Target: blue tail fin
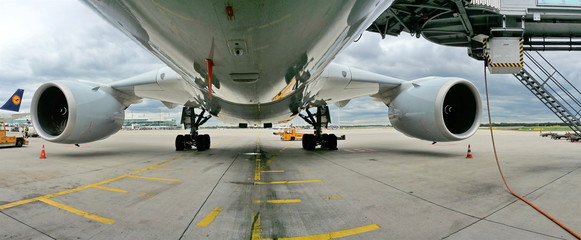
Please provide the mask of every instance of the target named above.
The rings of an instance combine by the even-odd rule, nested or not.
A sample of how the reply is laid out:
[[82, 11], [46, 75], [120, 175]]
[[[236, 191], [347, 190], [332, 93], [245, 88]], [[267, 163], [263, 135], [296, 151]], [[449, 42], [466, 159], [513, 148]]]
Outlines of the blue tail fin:
[[7, 100], [7, 101], [0, 109], [18, 112], [20, 108], [21, 102], [23, 96], [24, 90], [22, 89], [18, 89], [12, 96], [11, 98]]

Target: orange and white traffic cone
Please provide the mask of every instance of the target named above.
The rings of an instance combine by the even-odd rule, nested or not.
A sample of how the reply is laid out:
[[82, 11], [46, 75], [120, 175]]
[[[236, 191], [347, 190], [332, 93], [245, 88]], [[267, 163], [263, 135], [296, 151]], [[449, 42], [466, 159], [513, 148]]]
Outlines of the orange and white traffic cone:
[[46, 156], [45, 147], [46, 146], [42, 145], [42, 151], [41, 149], [40, 159], [46, 159]]
[[472, 154], [471, 153], [470, 144], [469, 144], [466, 158], [473, 158]]

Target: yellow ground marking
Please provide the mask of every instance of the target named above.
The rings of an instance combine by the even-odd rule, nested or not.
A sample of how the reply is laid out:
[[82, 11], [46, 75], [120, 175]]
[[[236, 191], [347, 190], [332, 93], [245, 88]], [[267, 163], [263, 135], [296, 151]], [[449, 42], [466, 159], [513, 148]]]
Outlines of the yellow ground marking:
[[262, 240], [263, 238], [261, 237], [262, 229], [260, 221], [260, 216], [258, 212], [254, 217], [253, 220], [252, 228], [251, 233], [251, 240]]
[[[297, 237], [281, 238], [277, 238], [277, 240], [327, 240], [350, 236], [367, 232], [380, 229], [382, 228], [376, 224], [372, 224], [370, 225], [348, 229], [334, 232], [315, 235]], [[262, 229], [260, 221], [260, 215], [257, 213], [254, 218], [253, 221], [251, 233], [251, 240], [275, 240], [270, 238], [261, 238]]]
[[56, 207], [76, 214], [99, 222], [107, 224], [111, 224], [115, 222], [115, 220], [110, 219], [102, 217], [86, 212], [80, 210], [66, 205], [49, 199], [43, 198], [37, 200], [44, 202], [48, 204]]
[[28, 199], [23, 200], [3, 205], [0, 205], [0, 210], [9, 208], [25, 204], [32, 202], [50, 198], [67, 194], [90, 188], [104, 184], [124, 178], [130, 176], [128, 175], [123, 175], [118, 177], [110, 179], [97, 183], [84, 186], [72, 189], [59, 192], [34, 198]]
[[265, 200], [267, 201], [261, 200], [254, 200], [254, 203], [299, 203], [303, 201], [300, 199], [288, 199], [286, 200]]
[[286, 171], [284, 170], [264, 170], [259, 172], [266, 173], [282, 173]]
[[299, 181], [284, 181], [266, 182], [257, 182], [253, 183], [256, 185], [263, 184], [283, 184], [300, 183], [308, 183], [315, 182], [319, 182], [322, 180], [301, 180]]
[[180, 181], [180, 179], [172, 179], [164, 178], [148, 177], [142, 176], [128, 175], [128, 177], [136, 178], [149, 179], [154, 180], [171, 181]]
[[258, 159], [258, 154], [255, 161], [256, 164], [254, 176], [254, 180], [257, 181], [261, 180], [261, 168], [262, 170], [261, 161], [259, 157]]
[[216, 207], [203, 219], [197, 224], [197, 226], [204, 227], [206, 227], [214, 221], [214, 220], [223, 209], [220, 207]]
[[156, 167], [151, 169], [158, 170], [174, 170], [176, 169], [168, 168], [158, 168]]
[[150, 193], [140, 193], [138, 196], [150, 198], [154, 197], [158, 194]]
[[1, 210], [25, 204], [39, 200], [35, 198], [31, 199], [28, 199], [15, 202], [3, 205], [0, 205], [0, 210]]
[[[41, 200], [55, 197], [72, 193], [86, 189], [95, 187], [121, 179], [132, 176], [126, 174], [113, 178], [96, 183], [67, 190], [59, 192], [38, 197], [18, 201], [2, 205], [0, 205], [0, 210], [6, 209], [37, 201], [41, 201]], [[157, 167], [158, 166], [174, 161], [182, 157], [183, 156], [178, 156], [160, 163], [132, 172], [132, 174], [140, 172]], [[137, 177], [136, 175], [132, 177]]]
[[111, 191], [123, 193], [127, 193], [129, 191], [118, 189], [112, 188], [100, 186], [94, 186], [94, 188], [95, 188]]
[[[276, 238], [279, 240], [326, 240], [339, 238], [363, 233], [379, 229], [382, 228], [378, 225], [376, 224], [373, 224], [361, 227], [344, 230], [316, 235], [298, 237], [280, 238]], [[262, 238], [260, 239], [265, 240], [272, 240], [274, 239]]]
[[[255, 156], [255, 165], [254, 180], [257, 181], [261, 180], [261, 173], [262, 165], [261, 158], [260, 154], [256, 155]], [[255, 153], [260, 153], [260, 139], [257, 135], [257, 141], [256, 146]]]
[[131, 174], [135, 174], [141, 172], [158, 167], [159, 166], [176, 160], [181, 158], [184, 156], [179, 156], [162, 162], [145, 168], [129, 173]]
[[337, 199], [341, 199], [343, 197], [339, 195], [333, 195], [331, 196], [323, 196], [321, 197], [325, 200]]

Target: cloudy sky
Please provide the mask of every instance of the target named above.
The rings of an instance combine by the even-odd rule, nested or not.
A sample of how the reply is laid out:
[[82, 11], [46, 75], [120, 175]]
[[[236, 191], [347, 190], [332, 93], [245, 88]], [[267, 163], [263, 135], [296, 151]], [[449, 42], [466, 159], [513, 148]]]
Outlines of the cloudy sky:
[[[18, 88], [26, 89], [21, 111], [28, 111], [33, 92], [42, 83], [53, 80], [78, 79], [107, 83], [125, 78], [163, 66], [161, 62], [106, 22], [79, 1], [66, 0], [38, 1], [12, 1], [0, 0], [0, 84], [0, 98], [4, 101]], [[476, 84], [484, 97], [483, 63], [468, 57], [465, 48], [444, 47], [404, 34], [398, 37], [388, 37], [382, 40], [378, 34], [365, 33], [359, 42], [352, 44], [334, 60], [339, 63], [407, 80], [428, 76], [450, 76], [466, 78]], [[489, 75], [492, 117], [495, 122], [533, 122], [560, 121], [547, 109], [511, 75]], [[367, 97], [354, 100], [343, 109], [332, 108], [333, 122], [343, 124], [382, 124], [388, 122], [386, 106]], [[544, 54], [565, 76], [580, 86], [581, 66], [580, 53], [556, 52]], [[127, 117], [146, 117], [156, 120], [163, 118], [179, 118], [180, 109], [169, 110], [157, 101], [147, 100], [141, 104], [132, 106], [126, 112]]]

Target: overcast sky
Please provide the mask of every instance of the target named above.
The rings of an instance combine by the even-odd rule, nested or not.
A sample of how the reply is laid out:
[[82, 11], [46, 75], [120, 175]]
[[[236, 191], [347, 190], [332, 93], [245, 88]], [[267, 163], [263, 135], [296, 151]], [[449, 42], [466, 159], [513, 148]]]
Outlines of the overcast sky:
[[[0, 84], [0, 98], [4, 101], [18, 88], [26, 89], [21, 111], [29, 111], [32, 94], [40, 84], [51, 80], [78, 79], [107, 83], [125, 78], [163, 66], [163, 63], [107, 23], [79, 1], [66, 0], [36, 1], [10, 1], [0, 0]], [[407, 80], [428, 76], [461, 77], [469, 80], [476, 84], [484, 98], [483, 63], [468, 57], [465, 48], [454, 48], [441, 46], [404, 34], [398, 37], [388, 37], [382, 40], [378, 34], [364, 33], [360, 41], [350, 45], [335, 61], [339, 63]], [[490, 84], [492, 117], [495, 122], [555, 122], [560, 121], [511, 75], [489, 75]], [[386, 106], [367, 97], [352, 100], [344, 109], [332, 108], [333, 123], [352, 124], [380, 124], [388, 122]], [[579, 86], [581, 73], [580, 53], [554, 52], [545, 54], [562, 73]], [[181, 107], [170, 111], [157, 101], [149, 100], [137, 105], [131, 106], [126, 112], [127, 117], [174, 118], [179, 119]]]

